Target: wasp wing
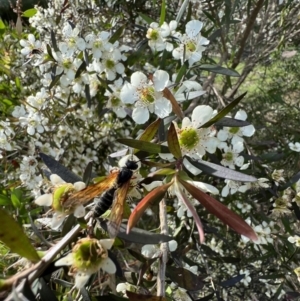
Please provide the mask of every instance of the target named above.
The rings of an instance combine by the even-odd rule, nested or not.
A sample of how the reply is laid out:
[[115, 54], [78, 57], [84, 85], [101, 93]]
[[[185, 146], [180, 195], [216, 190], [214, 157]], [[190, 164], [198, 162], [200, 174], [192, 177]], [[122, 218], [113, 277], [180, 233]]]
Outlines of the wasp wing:
[[104, 180], [97, 183], [91, 185], [80, 191], [76, 192], [72, 194], [66, 199], [62, 205], [64, 209], [71, 208], [75, 208], [80, 205], [84, 205], [88, 203], [93, 199], [101, 194], [105, 191], [113, 187], [114, 187], [116, 180], [118, 176], [119, 172], [113, 172], [104, 179]]
[[127, 181], [127, 182], [121, 185], [117, 190], [115, 195], [115, 199], [112, 207], [109, 221], [107, 225], [107, 229], [111, 238], [115, 238], [117, 236], [122, 221], [125, 202], [130, 186], [130, 181]]

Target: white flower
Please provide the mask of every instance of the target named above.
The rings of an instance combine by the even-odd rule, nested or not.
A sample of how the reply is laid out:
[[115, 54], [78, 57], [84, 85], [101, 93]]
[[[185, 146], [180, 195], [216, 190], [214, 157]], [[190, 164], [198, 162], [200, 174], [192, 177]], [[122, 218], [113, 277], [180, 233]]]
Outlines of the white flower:
[[124, 79], [120, 78], [118, 80], [114, 81], [114, 85], [109, 85], [110, 91], [107, 89], [104, 96], [108, 96], [107, 107], [108, 108], [112, 109], [115, 114], [120, 118], [125, 118], [127, 114], [125, 110], [126, 106], [121, 100], [120, 98], [120, 94], [121, 88], [123, 84], [123, 80]]
[[[158, 245], [144, 245], [141, 250], [142, 255], [148, 258], [155, 258], [161, 255], [161, 251]], [[172, 240], [168, 242], [169, 251], [172, 252], [176, 250], [178, 246], [178, 243], [174, 240]]]
[[300, 152], [300, 144], [299, 142], [295, 142], [295, 143], [290, 142], [288, 145], [291, 150], [296, 152]]
[[85, 37], [85, 39], [87, 43], [87, 48], [91, 49], [93, 54], [93, 58], [98, 59], [102, 57], [102, 53], [108, 51], [112, 51], [113, 47], [114, 46], [110, 43], [108, 41], [110, 37], [110, 33], [105, 31], [101, 31], [97, 36], [93, 33], [89, 34]]
[[232, 169], [235, 169], [235, 165], [239, 167], [241, 167], [242, 166], [244, 162], [244, 158], [243, 156], [239, 156], [239, 153], [243, 151], [244, 148], [243, 143], [244, 142], [238, 141], [232, 146], [234, 147], [229, 146], [225, 143], [220, 143], [219, 148], [221, 148], [224, 152], [222, 155], [223, 159], [221, 160], [221, 164], [228, 167]]
[[[258, 239], [259, 240], [254, 241], [255, 244], [262, 244], [262, 245], [270, 243], [271, 245], [273, 242], [273, 238], [270, 236], [272, 235], [271, 230], [272, 232], [270, 225], [269, 225], [264, 221], [263, 220], [262, 224], [258, 225], [253, 228], [257, 235]], [[249, 241], [250, 241], [250, 239], [242, 235], [242, 239], [245, 243]], [[250, 225], [251, 225], [251, 220], [249, 218], [245, 221]]]
[[191, 20], [186, 25], [186, 33], [182, 35], [178, 35], [180, 42], [180, 46], [174, 49], [172, 54], [175, 59], [181, 59], [182, 63], [187, 59], [190, 67], [196, 62], [200, 61], [202, 57], [202, 53], [205, 49], [205, 46], [209, 44], [209, 40], [201, 36], [200, 32], [203, 26], [203, 23], [197, 20]]
[[[232, 139], [231, 142], [233, 145], [238, 142], [243, 142], [243, 136], [250, 137], [255, 133], [255, 129], [253, 125], [247, 125], [249, 126], [239, 127], [225, 127], [218, 132], [217, 136], [220, 141], [225, 141], [231, 139]], [[247, 119], [247, 115], [245, 111], [243, 110], [239, 110], [236, 114], [234, 118], [236, 119], [245, 121]]]
[[86, 43], [84, 39], [80, 37], [79, 36], [80, 30], [77, 26], [73, 29], [69, 22], [66, 22], [64, 26], [63, 27], [62, 32], [64, 40], [64, 42], [59, 42], [58, 45], [59, 50], [63, 53], [69, 55], [67, 56], [72, 56], [76, 50], [83, 51], [86, 47]]
[[83, 288], [86, 283], [92, 274], [97, 272], [101, 269], [106, 272], [113, 275], [116, 271], [116, 267], [114, 263], [108, 256], [107, 250], [111, 248], [114, 242], [114, 239], [106, 239], [100, 240], [89, 238], [84, 238], [79, 240], [73, 248], [71, 253], [55, 262], [55, 266], [62, 266], [66, 265], [71, 266], [69, 274], [75, 277], [75, 286], [79, 289]]
[[244, 274], [244, 278], [239, 282], [243, 283], [246, 286], [248, 286], [251, 281], [251, 277], [249, 276], [250, 274], [249, 270], [241, 270], [240, 269], [239, 274]]
[[167, 37], [171, 37], [174, 34], [177, 27], [177, 22], [173, 20], [168, 25], [165, 21], [160, 27], [158, 23], [154, 22], [151, 23], [146, 35], [147, 38], [149, 39], [148, 44], [150, 48], [154, 51], [163, 51], [165, 48], [168, 52], [173, 50], [173, 46], [172, 44], [168, 42]]
[[203, 90], [201, 85], [197, 82], [192, 80], [185, 80], [187, 81], [183, 81], [181, 86], [179, 88], [175, 93], [174, 95], [175, 99], [179, 102], [183, 102], [184, 101], [193, 99], [202, 95], [206, 93], [207, 92]]
[[36, 112], [31, 111], [26, 117], [19, 117], [20, 125], [24, 127], [27, 126], [27, 132], [29, 135], [33, 135], [37, 132], [39, 133], [43, 133], [44, 131], [44, 126], [48, 123], [48, 119]]
[[21, 50], [21, 54], [24, 55], [29, 55], [34, 49], [38, 49], [41, 48], [42, 44], [41, 41], [35, 39], [35, 36], [33, 34], [29, 34], [28, 36], [28, 40], [21, 39], [20, 42], [21, 46], [25, 47]]
[[52, 206], [54, 213], [52, 218], [51, 229], [58, 229], [63, 222], [66, 216], [72, 213], [77, 217], [83, 217], [85, 214], [85, 209], [83, 205], [79, 204], [69, 204], [67, 208], [64, 202], [68, 199], [68, 195], [73, 193], [77, 191], [83, 190], [86, 186], [84, 182], [77, 182], [73, 184], [67, 183], [61, 179], [58, 175], [52, 174], [50, 177], [51, 182], [54, 187], [54, 191], [50, 194], [46, 194], [42, 195], [35, 200], [35, 203], [40, 206]]
[[224, 197], [228, 196], [229, 192], [232, 195], [236, 193], [239, 189], [241, 185], [241, 183], [236, 181], [226, 179], [224, 180], [226, 184], [223, 188], [221, 194]]
[[99, 71], [100, 73], [105, 72], [106, 78], [111, 81], [115, 80], [116, 76], [117, 73], [123, 76], [125, 69], [124, 65], [119, 61], [122, 60], [121, 50], [115, 48], [112, 51], [103, 53], [101, 59], [101, 64], [99, 64], [100, 69]]
[[220, 141], [215, 137], [216, 131], [213, 127], [207, 128], [198, 128], [204, 124], [212, 118], [216, 114], [210, 106], [201, 105], [196, 107], [193, 111], [192, 116], [192, 121], [186, 116], [182, 121], [181, 129], [175, 124], [178, 138], [180, 146], [182, 151], [182, 155], [188, 155], [193, 158], [197, 159], [201, 159], [205, 155], [206, 151], [210, 153], [215, 153], [217, 147]]
[[163, 96], [163, 91], [167, 85], [169, 80], [169, 76], [167, 72], [162, 70], [157, 70], [153, 75], [153, 80], [149, 80], [146, 75], [141, 72], [134, 72], [131, 76], [131, 83], [125, 83], [120, 93], [120, 97], [123, 103], [128, 104], [134, 104], [134, 108], [132, 113], [132, 117], [135, 122], [139, 124], [145, 123], [149, 118], [149, 112], [154, 113], [160, 118], [166, 117], [170, 114], [172, 110], [172, 106], [169, 100]]
[[298, 247], [300, 247], [300, 237], [297, 235], [293, 236], [289, 236], [288, 239], [289, 242], [294, 244]]

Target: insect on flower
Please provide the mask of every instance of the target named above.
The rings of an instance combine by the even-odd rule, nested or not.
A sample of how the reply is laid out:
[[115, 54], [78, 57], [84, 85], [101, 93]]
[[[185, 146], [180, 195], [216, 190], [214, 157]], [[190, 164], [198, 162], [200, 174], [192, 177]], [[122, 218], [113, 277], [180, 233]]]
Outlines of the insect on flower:
[[101, 195], [99, 200], [94, 209], [94, 218], [98, 218], [112, 206], [110, 217], [108, 224], [108, 232], [113, 239], [117, 235], [123, 216], [125, 201], [131, 185], [131, 180], [134, 172], [138, 170], [140, 166], [137, 157], [130, 155], [122, 159], [119, 163], [120, 169], [113, 170], [104, 180], [89, 186], [82, 190], [74, 193], [65, 201], [64, 206], [73, 206], [77, 204], [85, 204], [97, 196]]

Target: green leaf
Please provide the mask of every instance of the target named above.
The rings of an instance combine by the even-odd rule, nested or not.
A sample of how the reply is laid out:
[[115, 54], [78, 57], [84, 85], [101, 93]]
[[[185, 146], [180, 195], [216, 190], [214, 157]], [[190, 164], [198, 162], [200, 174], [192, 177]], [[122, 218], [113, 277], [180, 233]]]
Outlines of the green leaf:
[[22, 17], [26, 17], [28, 18], [32, 17], [37, 13], [37, 9], [33, 8], [31, 9], [29, 9], [23, 12]]
[[186, 74], [188, 67], [188, 61], [186, 61], [181, 67], [178, 73], [176, 78], [175, 83], [179, 83]]
[[139, 15], [143, 20], [149, 24], [152, 24], [150, 23], [155, 22], [155, 20], [146, 15], [142, 13], [139, 13]]
[[11, 194], [11, 199], [12, 203], [15, 208], [20, 208], [21, 206], [22, 191], [19, 189], [14, 189]]
[[0, 17], [0, 30], [4, 30], [6, 27], [4, 23]]
[[24, 257], [33, 262], [38, 262], [40, 259], [39, 255], [31, 244], [28, 238], [23, 231], [21, 227], [7, 212], [0, 208], [0, 218], [1, 222], [0, 233], [0, 240], [9, 247], [12, 252], [18, 254], [23, 257]]
[[160, 19], [159, 26], [160, 26], [164, 23], [166, 14], [166, 1], [164, 0], [162, 0], [161, 6], [161, 10]]
[[253, 176], [245, 174], [225, 167], [217, 164], [202, 160], [194, 160], [187, 156], [185, 158], [194, 166], [206, 173], [220, 178], [228, 179], [236, 181], [247, 182], [256, 182], [257, 178]]
[[169, 148], [166, 146], [153, 143], [145, 141], [143, 141], [132, 139], [121, 138], [116, 140], [121, 143], [130, 147], [151, 153], [157, 154], [158, 153], [170, 153]]
[[59, 82], [60, 78], [64, 73], [64, 71], [61, 72], [63, 73], [56, 75], [52, 81], [49, 86], [49, 90], [50, 90]]
[[233, 77], [240, 77], [239, 73], [236, 71], [232, 69], [226, 68], [220, 66], [207, 64], [203, 64], [203, 65], [191, 67], [194, 68], [198, 68], [202, 70], [208, 71], [213, 73], [225, 75]]
[[230, 103], [224, 108], [215, 116], [210, 120], [200, 127], [201, 128], [206, 128], [212, 125], [224, 117], [230, 112], [231, 112], [233, 108], [237, 106], [238, 104], [244, 97], [247, 93], [248, 92], [245, 92]]
[[114, 43], [121, 37], [124, 31], [127, 26], [126, 24], [122, 26], [116, 30], [114, 34], [110, 37], [109, 42], [113, 44]]
[[173, 122], [172, 122], [168, 131], [167, 142], [168, 142], [168, 146], [170, 151], [176, 159], [178, 159], [182, 157], [181, 149], [179, 143], [177, 133]]
[[189, 291], [197, 291], [202, 289], [204, 285], [202, 278], [202, 276], [198, 276], [193, 273], [190, 271], [181, 267], [176, 267], [168, 265], [166, 269], [166, 276], [176, 283], [181, 287]]
[[158, 119], [156, 120], [148, 126], [140, 137], [139, 140], [142, 141], [148, 141], [148, 142], [152, 140], [156, 134], [159, 128], [161, 121], [161, 119]]
[[181, 4], [178, 14], [177, 12], [176, 22], [179, 23], [182, 17], [186, 10], [187, 5], [189, 4], [190, 0], [186, 0]]
[[11, 201], [7, 196], [0, 194], [0, 205], [4, 206], [11, 205], [12, 203]]

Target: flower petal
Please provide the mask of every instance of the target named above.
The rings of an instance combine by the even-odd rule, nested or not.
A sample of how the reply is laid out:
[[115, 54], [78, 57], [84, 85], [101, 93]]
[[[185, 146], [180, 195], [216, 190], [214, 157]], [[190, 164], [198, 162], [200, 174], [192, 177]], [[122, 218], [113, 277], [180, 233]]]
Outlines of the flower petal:
[[132, 117], [134, 121], [138, 124], [143, 124], [148, 121], [149, 117], [149, 112], [147, 108], [145, 107], [137, 107], [133, 110], [132, 115]]
[[163, 91], [166, 86], [167, 86], [169, 79], [169, 75], [166, 71], [162, 70], [157, 70], [153, 75], [153, 80], [154, 86], [156, 91]]
[[75, 286], [79, 289], [83, 288], [85, 284], [86, 284], [89, 279], [91, 275], [82, 271], [78, 271], [76, 274], [75, 279]]
[[35, 200], [35, 203], [40, 206], [51, 206], [52, 204], [53, 199], [53, 195], [51, 194], [46, 194], [42, 195]]
[[58, 230], [62, 224], [64, 220], [64, 218], [67, 216], [63, 213], [61, 212], [58, 212], [54, 213], [52, 218], [51, 227], [54, 230]]
[[73, 254], [72, 252], [67, 255], [61, 258], [55, 262], [55, 266], [68, 266], [73, 264]]
[[80, 206], [77, 206], [73, 213], [75, 217], [80, 218], [85, 216], [85, 207], [82, 205], [78, 205]]
[[78, 181], [80, 182], [75, 182], [73, 185], [76, 191], [78, 191], [82, 190], [86, 188], [86, 184], [84, 182]]
[[106, 250], [111, 249], [111, 248], [114, 243], [114, 239], [101, 239], [100, 242], [101, 246], [103, 246]]
[[100, 268], [106, 272], [110, 274], [114, 274], [116, 271], [116, 267], [113, 261], [108, 257], [108, 258], [103, 259], [101, 263]]
[[50, 177], [51, 182], [53, 185], [57, 185], [61, 184], [66, 183], [61, 177], [56, 174], [51, 174]]

